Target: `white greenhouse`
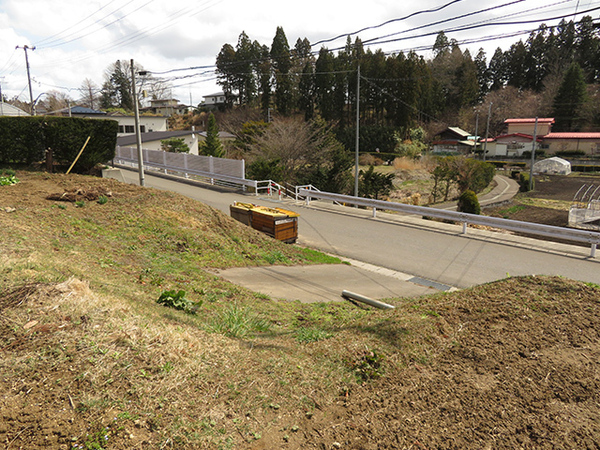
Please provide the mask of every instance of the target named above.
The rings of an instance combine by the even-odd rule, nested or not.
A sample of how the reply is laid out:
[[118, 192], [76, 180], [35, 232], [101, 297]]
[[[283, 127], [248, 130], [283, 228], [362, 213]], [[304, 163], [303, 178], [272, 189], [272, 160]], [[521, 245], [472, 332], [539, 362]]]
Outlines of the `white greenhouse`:
[[559, 157], [552, 157], [547, 159], [541, 160], [535, 163], [532, 170], [536, 173], [567, 175], [571, 173], [571, 164], [570, 162]]

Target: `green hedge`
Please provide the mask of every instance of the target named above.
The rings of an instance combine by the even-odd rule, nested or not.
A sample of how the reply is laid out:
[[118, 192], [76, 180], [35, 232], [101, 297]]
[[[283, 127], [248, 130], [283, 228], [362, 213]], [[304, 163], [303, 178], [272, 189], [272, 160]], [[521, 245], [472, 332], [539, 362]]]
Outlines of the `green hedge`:
[[522, 167], [523, 168], [527, 166], [527, 162], [516, 161], [510, 160], [512, 161], [503, 160], [505, 161], [489, 160], [487, 162], [492, 164], [497, 168], [502, 168], [506, 166]]
[[[531, 189], [529, 189], [530, 176], [529, 172], [520, 172], [519, 176], [519, 180], [518, 180], [520, 188], [520, 192], [527, 192]], [[535, 179], [534, 177], [532, 184], [532, 189], [535, 189]]]
[[100, 163], [105, 163], [114, 158], [118, 128], [118, 123], [113, 120], [101, 120], [60, 117], [37, 116], [33, 117], [0, 117], [0, 164], [30, 164], [45, 160], [45, 149], [52, 149], [54, 161], [60, 164], [70, 164], [74, 161], [89, 135], [90, 139], [80, 158], [72, 170], [81, 173], [89, 172], [93, 167]]
[[600, 166], [598, 165], [587, 165], [583, 164], [579, 165], [574, 165], [572, 164], [571, 168], [572, 172], [600, 172]]

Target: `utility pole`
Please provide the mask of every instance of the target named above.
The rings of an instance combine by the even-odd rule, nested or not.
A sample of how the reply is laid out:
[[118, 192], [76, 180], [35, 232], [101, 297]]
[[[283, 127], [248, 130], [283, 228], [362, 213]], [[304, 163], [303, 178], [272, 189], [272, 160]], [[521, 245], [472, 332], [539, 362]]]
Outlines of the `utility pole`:
[[483, 157], [483, 161], [487, 160], [486, 159], [487, 147], [487, 143], [489, 135], [489, 126], [491, 113], [491, 109], [493, 104], [491, 101], [489, 106], [488, 113], [487, 122], [486, 135], [486, 139], [484, 143]]
[[[0, 116], [2, 116], [4, 115], [3, 106], [4, 103], [3, 98], [1, 85], [1, 81], [0, 84]], [[0, 76], [0, 80], [4, 80], [4, 76], [2, 76], [1, 78]]]
[[140, 186], [145, 186], [144, 170], [143, 163], [143, 153], [142, 148], [140, 128], [139, 121], [139, 111], [138, 100], [136, 92], [136, 83], [135, 74], [134, 61], [135, 60], [131, 59], [130, 64], [131, 64], [132, 84], [132, 93], [134, 105], [135, 121], [136, 141], [137, 145], [138, 165], [139, 180]]
[[478, 141], [479, 137], [478, 136], [478, 129], [479, 113], [476, 113], [476, 117], [475, 136], [475, 155], [477, 155]]
[[535, 153], [537, 137], [537, 133], [538, 117], [536, 116], [535, 120], [533, 137], [532, 144], [531, 159], [530, 168], [529, 187], [529, 191], [533, 190], [533, 168], [535, 161]]
[[359, 130], [360, 108], [359, 110], [360, 102], [360, 64], [357, 71], [357, 81], [356, 104], [356, 126], [355, 149], [355, 177], [354, 196], [358, 198], [359, 178]]
[[32, 50], [32, 51], [36, 49], [36, 47], [30, 47], [27, 45], [22, 46], [24, 47], [16, 46], [16, 49], [22, 48], [23, 49], [25, 53], [26, 65], [28, 81], [29, 90], [31, 106], [31, 111], [32, 115], [35, 115], [35, 106], [33, 100], [32, 87], [31, 82], [30, 69], [27, 50]]

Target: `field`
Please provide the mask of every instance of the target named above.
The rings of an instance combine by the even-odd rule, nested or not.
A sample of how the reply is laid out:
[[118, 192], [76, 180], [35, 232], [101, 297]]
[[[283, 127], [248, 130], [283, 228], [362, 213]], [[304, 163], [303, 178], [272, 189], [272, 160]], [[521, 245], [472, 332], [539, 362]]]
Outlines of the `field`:
[[208, 207], [181, 196], [89, 177], [17, 172], [18, 184], [0, 187], [0, 329], [0, 443], [7, 449], [387, 449], [431, 449], [600, 448], [599, 342], [600, 326], [600, 286], [542, 276], [508, 279], [462, 291], [410, 299], [385, 299], [397, 307], [392, 311], [376, 311], [342, 303], [310, 305], [276, 301], [232, 285], [212, 274], [211, 269], [247, 265], [340, 263], [318, 252], [276, 242]]
[[573, 174], [569, 176], [549, 175], [536, 176], [535, 189], [530, 192], [518, 194], [511, 203], [491, 208], [485, 208], [483, 214], [517, 220], [564, 227], [568, 225], [568, 212], [578, 190], [584, 185], [600, 185], [600, 178], [596, 176], [582, 176], [578, 174]]

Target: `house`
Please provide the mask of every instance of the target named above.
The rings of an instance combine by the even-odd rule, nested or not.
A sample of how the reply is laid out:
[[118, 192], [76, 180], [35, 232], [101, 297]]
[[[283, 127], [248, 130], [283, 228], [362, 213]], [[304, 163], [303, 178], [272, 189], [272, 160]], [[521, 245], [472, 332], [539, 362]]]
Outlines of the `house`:
[[175, 114], [179, 114], [181, 115], [187, 113], [191, 108], [187, 105], [182, 104], [176, 99], [151, 99], [149, 107], [141, 108], [139, 112], [169, 117]]
[[[192, 130], [184, 130], [182, 131], [158, 131], [141, 133], [142, 148], [150, 150], [162, 150], [161, 141], [174, 138], [183, 139], [190, 149], [190, 154], [198, 155], [198, 147], [199, 133]], [[137, 143], [136, 134], [120, 136], [117, 139], [117, 146], [122, 147], [137, 147]]]
[[[107, 112], [81, 106], [73, 106], [75, 107], [61, 109], [53, 112], [53, 115], [65, 116], [92, 119], [111, 120], [115, 120], [119, 123], [118, 136], [131, 135], [135, 135], [135, 119], [134, 115], [130, 115], [119, 112]], [[158, 131], [164, 132], [167, 131], [167, 117], [152, 115], [139, 115], [140, 127], [140, 132], [143, 133]]]
[[30, 114], [26, 112], [19, 108], [7, 103], [0, 101], [0, 116], [30, 116]]
[[225, 93], [222, 91], [216, 93], [204, 96], [203, 95], [205, 106], [211, 107], [217, 107], [226, 103], [226, 100]]
[[[538, 118], [536, 132], [538, 145], [536, 148], [542, 149], [548, 154], [555, 154], [561, 152], [582, 152], [588, 155], [600, 155], [600, 132], [552, 132], [552, 126], [555, 122], [553, 118]], [[504, 122], [508, 127], [508, 134], [503, 136], [505, 142], [508, 138], [505, 136], [519, 136], [511, 141], [514, 151], [512, 155], [510, 145], [509, 146], [506, 153], [495, 153], [498, 155], [517, 156], [521, 156], [522, 152], [518, 147], [526, 141], [525, 136], [529, 138], [529, 145], [525, 143], [524, 150], [531, 150], [531, 144], [535, 126], [536, 118], [524, 118], [522, 119], [508, 119]], [[502, 135], [500, 136], [495, 139], [497, 144]]]
[[[536, 126], [536, 118], [516, 118], [514, 119], [507, 119], [503, 122], [507, 125], [507, 135], [519, 133], [532, 136], [534, 133], [534, 129]], [[537, 123], [536, 136], [545, 136], [551, 132], [551, 127], [555, 122], [554, 118], [538, 118]]]
[[[140, 133], [165, 132], [168, 130], [167, 117], [163, 116], [147, 115], [139, 115]], [[135, 119], [134, 115], [129, 115], [118, 112], [112, 112], [107, 114], [107, 118], [117, 120], [119, 124], [118, 136], [131, 135], [135, 135]]]
[[587, 155], [600, 155], [600, 132], [558, 132], [556, 133], [549, 133], [543, 137], [543, 142], [546, 153], [555, 154], [558, 152], [583, 152]]
[[443, 132], [438, 135], [436, 140], [432, 143], [433, 147], [433, 153], [448, 153], [469, 154], [475, 149], [475, 141], [468, 138], [472, 135], [471, 134], [457, 127], [448, 127]]
[[[486, 156], [498, 156], [521, 157], [525, 151], [532, 151], [533, 136], [525, 133], [514, 133], [510, 134], [504, 134], [488, 140], [486, 146], [484, 140], [482, 145], [486, 148]], [[543, 141], [542, 137], [538, 136], [536, 140], [536, 149], [540, 148], [540, 145]]]

